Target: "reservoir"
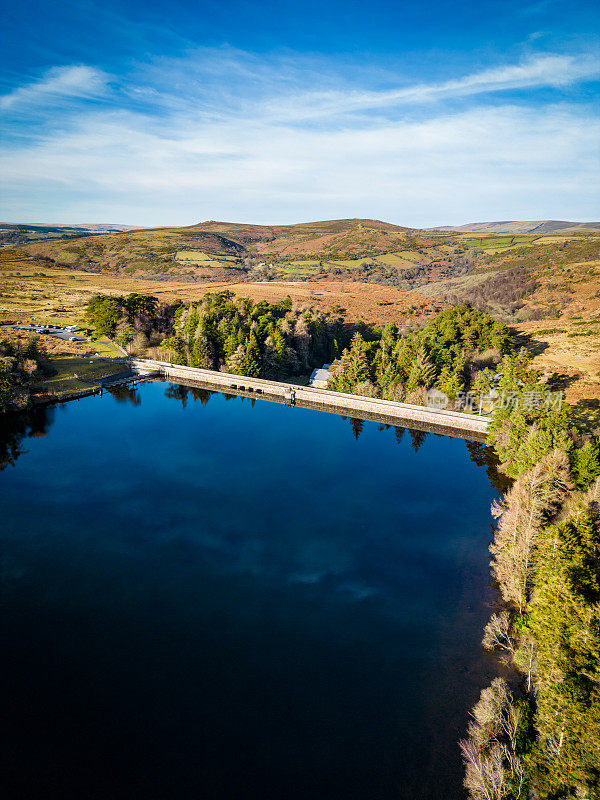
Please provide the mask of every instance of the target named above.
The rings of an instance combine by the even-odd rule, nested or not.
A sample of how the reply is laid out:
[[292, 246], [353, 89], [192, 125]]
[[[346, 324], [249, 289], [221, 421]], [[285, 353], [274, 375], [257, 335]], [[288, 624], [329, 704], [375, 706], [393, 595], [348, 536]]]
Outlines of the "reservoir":
[[499, 668], [479, 644], [495, 598], [489, 575], [490, 503], [496, 495], [482, 444], [158, 382], [144, 384], [134, 393], [118, 390], [3, 422], [0, 458], [3, 680], [4, 705], [2, 795], [5, 800], [222, 800], [452, 800], [464, 797], [458, 739], [465, 735], [469, 709]]

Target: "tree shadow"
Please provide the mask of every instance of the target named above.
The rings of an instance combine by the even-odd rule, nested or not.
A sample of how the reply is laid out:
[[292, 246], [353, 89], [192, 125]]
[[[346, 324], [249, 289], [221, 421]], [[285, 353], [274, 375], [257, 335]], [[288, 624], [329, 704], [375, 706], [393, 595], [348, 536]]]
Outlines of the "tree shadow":
[[573, 415], [580, 430], [597, 435], [600, 433], [600, 399], [596, 398], [588, 398], [580, 400], [572, 406]]
[[547, 383], [551, 391], [564, 391], [570, 386], [577, 382], [580, 376], [577, 374], [573, 375], [569, 375], [565, 373], [559, 373], [555, 372], [547, 379]]
[[522, 332], [513, 331], [515, 335], [515, 344], [517, 348], [524, 347], [532, 357], [539, 355], [549, 348], [549, 343], [535, 339], [533, 334]]

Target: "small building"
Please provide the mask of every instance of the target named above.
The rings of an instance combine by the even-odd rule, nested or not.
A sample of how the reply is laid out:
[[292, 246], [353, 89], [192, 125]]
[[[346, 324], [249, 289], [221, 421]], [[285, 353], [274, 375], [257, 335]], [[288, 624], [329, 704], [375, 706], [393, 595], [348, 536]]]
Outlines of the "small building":
[[448, 396], [443, 392], [435, 388], [430, 388], [427, 392], [427, 407], [443, 410], [448, 406], [449, 400]]
[[327, 383], [332, 374], [329, 370], [331, 364], [326, 364], [321, 368], [315, 369], [311, 374], [308, 385], [315, 388], [327, 388]]

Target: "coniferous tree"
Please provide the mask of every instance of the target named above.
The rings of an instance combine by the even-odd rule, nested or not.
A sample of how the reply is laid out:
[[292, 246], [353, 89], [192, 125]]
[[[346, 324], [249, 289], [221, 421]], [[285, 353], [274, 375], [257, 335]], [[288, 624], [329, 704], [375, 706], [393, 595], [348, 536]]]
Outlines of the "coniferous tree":
[[262, 373], [262, 359], [259, 346], [255, 336], [252, 334], [249, 339], [241, 366], [242, 372], [245, 376], [260, 378]]
[[232, 354], [227, 358], [225, 366], [225, 371], [234, 374], [242, 374], [242, 367], [245, 356], [245, 350], [243, 344], [240, 344]]
[[408, 378], [407, 388], [410, 390], [421, 386], [426, 388], [430, 388], [435, 380], [436, 370], [434, 365], [430, 359], [424, 346], [420, 345], [412, 364]]
[[356, 332], [353, 337], [349, 353], [349, 359], [347, 365], [347, 380], [350, 385], [354, 387], [358, 383], [369, 381], [370, 377], [369, 365], [366, 353], [365, 343], [360, 333]]
[[202, 336], [193, 340], [190, 357], [192, 366], [206, 369], [211, 367], [209, 356], [208, 345], [206, 339]]
[[224, 345], [224, 356], [226, 360], [235, 352], [238, 346], [237, 337], [236, 332], [231, 332], [227, 338]]
[[573, 454], [572, 463], [573, 475], [578, 489], [586, 489], [600, 474], [600, 460], [597, 443], [592, 441], [587, 441], [580, 447], [574, 450]]
[[589, 509], [579, 506], [566, 522], [545, 528], [540, 534], [538, 546], [536, 588], [532, 599], [529, 624], [535, 640], [537, 705], [536, 726], [540, 738], [534, 753], [540, 765], [539, 782], [543, 797], [555, 796], [559, 792], [594, 792], [577, 796], [596, 797], [600, 789], [600, 638], [600, 594], [595, 553], [597, 536]]

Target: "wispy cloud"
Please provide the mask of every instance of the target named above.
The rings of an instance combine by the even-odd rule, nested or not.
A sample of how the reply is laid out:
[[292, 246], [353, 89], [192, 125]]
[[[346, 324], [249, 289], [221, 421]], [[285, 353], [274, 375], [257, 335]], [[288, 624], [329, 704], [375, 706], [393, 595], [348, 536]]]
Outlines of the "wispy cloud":
[[[588, 57], [542, 54], [511, 65], [500, 65], [443, 81], [388, 88], [403, 79], [400, 75], [340, 73], [340, 65], [305, 61], [303, 68], [292, 58], [271, 59], [220, 49], [144, 66], [117, 84], [109, 103], [75, 105], [59, 124], [13, 137], [0, 151], [7, 200], [5, 219], [42, 219], [44, 203], [59, 201], [64, 221], [110, 218], [134, 224], [185, 224], [204, 218], [223, 218], [263, 222], [283, 222], [322, 217], [373, 216], [415, 226], [464, 221], [483, 215], [490, 218], [595, 217], [600, 177], [597, 148], [600, 120], [597, 111], [562, 93], [553, 101], [532, 102], [529, 94], [517, 91], [534, 87], [568, 87], [598, 74]], [[104, 91], [107, 77], [98, 72], [99, 84], [89, 83], [87, 91]], [[515, 90], [502, 102], [498, 92]]]
[[[439, 83], [421, 84], [383, 91], [345, 91], [308, 93], [304, 99], [303, 107], [297, 111], [299, 117], [308, 119], [323, 114], [335, 114], [401, 105], [429, 104], [433, 102], [513, 90], [567, 86], [580, 81], [600, 76], [600, 61], [587, 56], [542, 55], [525, 60], [519, 64], [503, 66], [472, 73], [460, 78]], [[271, 111], [291, 113], [291, 104], [276, 102], [271, 104]]]
[[0, 108], [5, 110], [51, 102], [57, 99], [72, 98], [83, 99], [103, 96], [106, 91], [108, 76], [98, 69], [85, 65], [75, 65], [77, 66], [57, 67], [52, 69], [47, 72], [38, 80], [17, 88], [7, 94], [0, 96]]

